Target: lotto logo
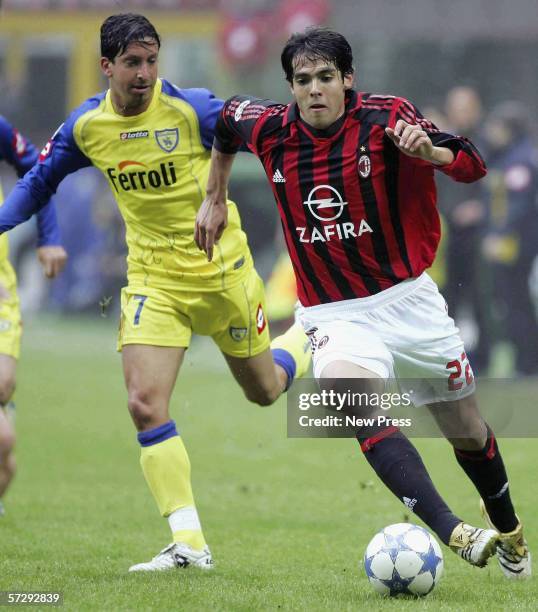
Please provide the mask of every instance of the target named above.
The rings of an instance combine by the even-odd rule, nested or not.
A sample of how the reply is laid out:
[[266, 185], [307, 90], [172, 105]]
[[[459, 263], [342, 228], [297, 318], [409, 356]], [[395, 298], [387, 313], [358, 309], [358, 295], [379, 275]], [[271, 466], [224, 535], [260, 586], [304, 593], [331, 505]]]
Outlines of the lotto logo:
[[263, 305], [259, 304], [256, 314], [256, 326], [258, 331], [258, 335], [262, 333], [266, 326], [266, 321], [262, 306]]
[[129, 140], [143, 138], [148, 138], [149, 136], [149, 131], [147, 130], [139, 130], [141, 131], [136, 131], [124, 132], [120, 133], [120, 140]]

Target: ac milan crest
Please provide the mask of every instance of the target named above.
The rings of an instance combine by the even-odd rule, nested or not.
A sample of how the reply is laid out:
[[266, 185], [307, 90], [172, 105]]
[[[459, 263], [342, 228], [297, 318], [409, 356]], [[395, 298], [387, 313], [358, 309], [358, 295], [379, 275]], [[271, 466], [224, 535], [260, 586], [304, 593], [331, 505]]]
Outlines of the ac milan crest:
[[371, 161], [368, 155], [362, 155], [359, 159], [358, 163], [358, 167], [359, 173], [362, 178], [366, 178], [370, 175], [371, 169]]

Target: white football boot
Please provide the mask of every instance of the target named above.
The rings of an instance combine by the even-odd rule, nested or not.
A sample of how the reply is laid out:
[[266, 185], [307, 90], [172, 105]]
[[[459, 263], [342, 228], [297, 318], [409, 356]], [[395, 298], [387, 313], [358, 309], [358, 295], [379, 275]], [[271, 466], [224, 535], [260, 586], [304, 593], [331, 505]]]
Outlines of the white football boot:
[[[528, 578], [532, 575], [531, 556], [527, 543], [523, 535], [523, 529], [520, 521], [517, 526], [512, 532], [504, 533], [500, 532], [498, 541], [496, 547], [496, 552], [498, 563], [504, 575], [509, 579], [515, 580]], [[480, 498], [480, 507], [481, 513], [486, 522], [491, 528], [495, 528], [487, 512], [484, 502]]]
[[183, 569], [193, 566], [205, 570], [209, 570], [213, 568], [213, 562], [209, 548], [207, 546], [201, 551], [196, 551], [186, 544], [180, 543], [172, 543], [165, 548], [156, 556], [151, 561], [134, 565], [129, 568], [129, 572], [150, 571], [162, 571], [176, 568]]
[[0, 517], [3, 517], [5, 514], [5, 509], [3, 504], [1, 500], [0, 503]]
[[456, 526], [451, 535], [449, 543], [449, 547], [461, 557], [472, 565], [479, 567], [484, 567], [487, 563], [490, 557], [495, 554], [496, 546], [499, 535], [497, 531], [492, 529], [482, 529], [471, 526], [462, 522]]

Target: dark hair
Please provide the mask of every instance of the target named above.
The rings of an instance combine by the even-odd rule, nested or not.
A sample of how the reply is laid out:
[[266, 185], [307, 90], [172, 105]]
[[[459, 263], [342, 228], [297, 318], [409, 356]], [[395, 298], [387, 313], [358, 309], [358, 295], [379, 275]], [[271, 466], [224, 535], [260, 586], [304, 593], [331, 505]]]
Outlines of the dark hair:
[[130, 13], [109, 16], [103, 23], [100, 30], [101, 40], [101, 56], [113, 61], [116, 57], [124, 52], [130, 43], [143, 41], [148, 38], [154, 39], [160, 49], [161, 39], [154, 27], [147, 18], [142, 15]]
[[295, 60], [300, 57], [307, 60], [314, 61], [321, 59], [334, 64], [343, 77], [354, 73], [352, 49], [345, 37], [337, 32], [319, 27], [313, 27], [308, 29], [303, 33], [295, 33], [288, 40], [281, 54], [281, 63], [287, 79], [291, 84], [293, 77]]

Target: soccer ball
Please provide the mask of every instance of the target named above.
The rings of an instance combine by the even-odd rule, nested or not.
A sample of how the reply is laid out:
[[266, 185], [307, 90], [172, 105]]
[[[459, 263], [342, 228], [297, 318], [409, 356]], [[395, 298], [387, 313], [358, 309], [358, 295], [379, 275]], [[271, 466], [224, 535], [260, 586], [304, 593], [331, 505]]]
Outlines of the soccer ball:
[[386, 527], [375, 535], [366, 548], [364, 559], [364, 565], [367, 576], [372, 586], [378, 593], [392, 596], [402, 593], [423, 596], [431, 592], [442, 576], [443, 570], [443, 555], [440, 547], [435, 538], [425, 529], [419, 526], [407, 523], [398, 523]]

